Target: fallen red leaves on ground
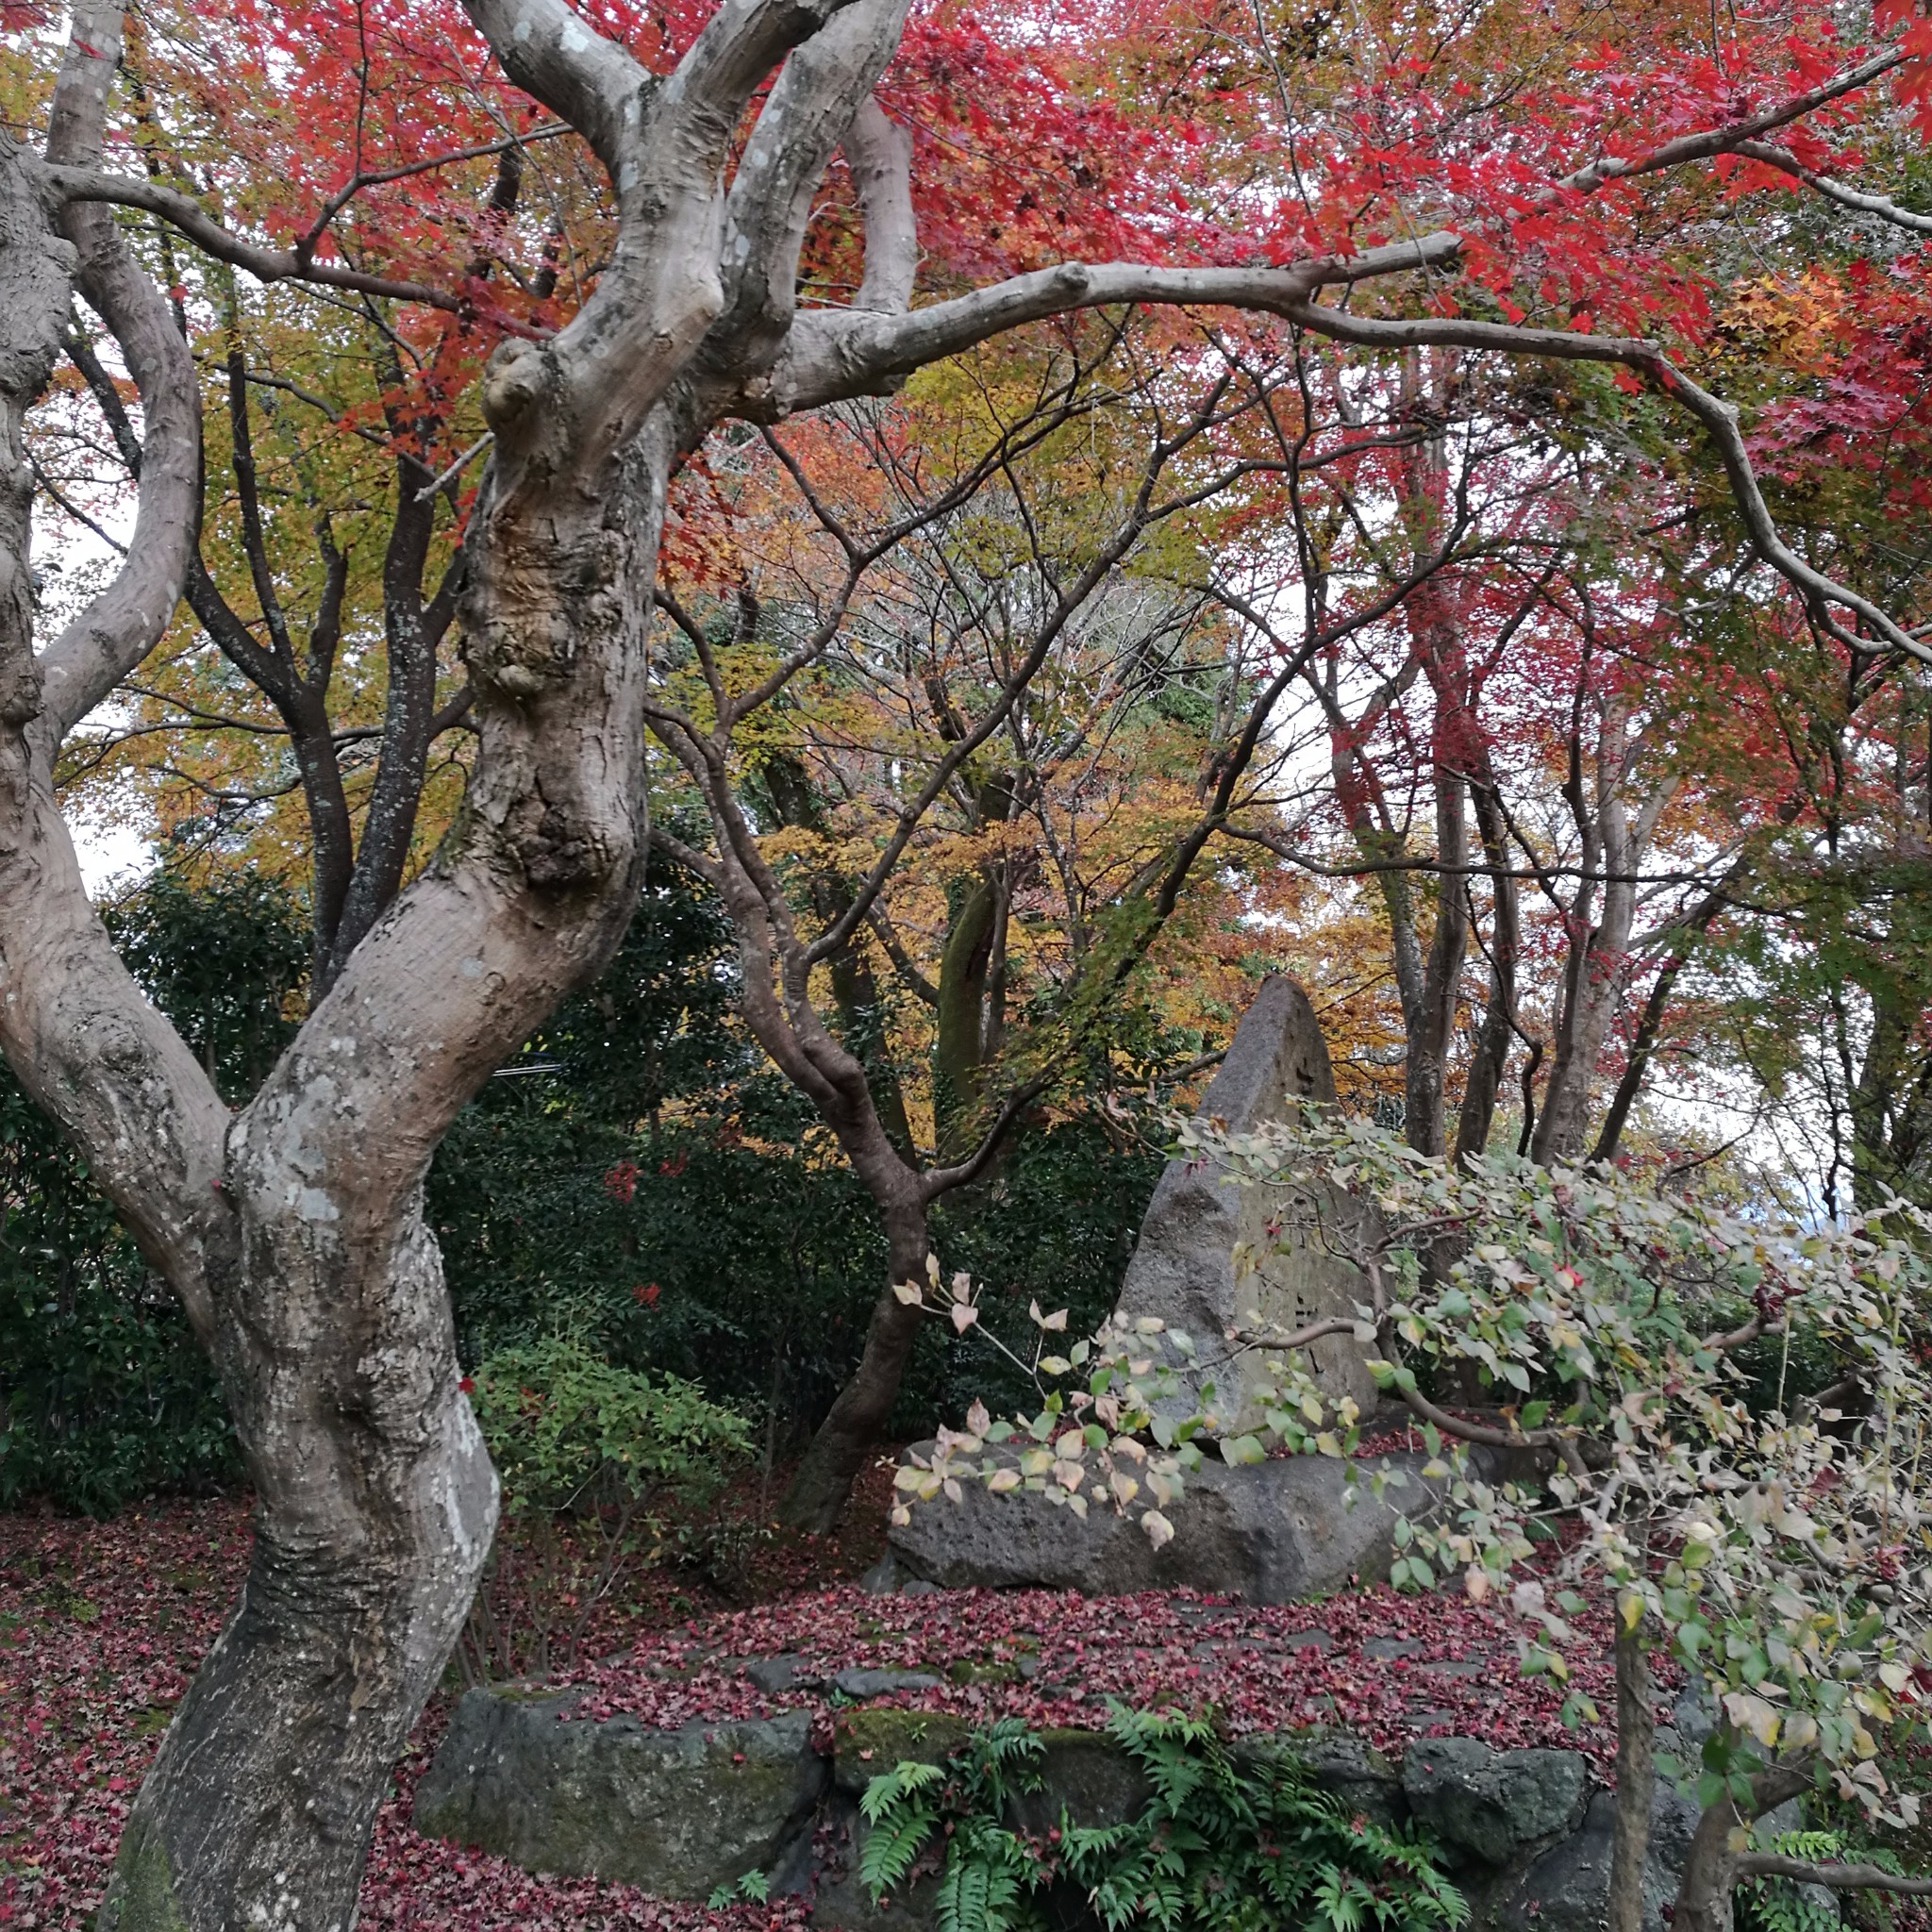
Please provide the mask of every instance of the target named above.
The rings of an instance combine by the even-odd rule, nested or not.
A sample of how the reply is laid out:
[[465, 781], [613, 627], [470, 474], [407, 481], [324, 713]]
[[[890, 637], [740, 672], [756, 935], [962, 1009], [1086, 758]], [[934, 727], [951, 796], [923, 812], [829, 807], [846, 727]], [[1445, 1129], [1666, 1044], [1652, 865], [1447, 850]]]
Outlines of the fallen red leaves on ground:
[[[704, 1717], [753, 1718], [794, 1707], [826, 1707], [833, 1673], [855, 1669], [928, 1674], [939, 1681], [888, 1690], [877, 1701], [955, 1712], [975, 1723], [1013, 1714], [1040, 1726], [1101, 1724], [1110, 1698], [1137, 1707], [1211, 1705], [1234, 1733], [1337, 1724], [1397, 1753], [1411, 1736], [1472, 1734], [1502, 1747], [1555, 1743], [1586, 1750], [1608, 1767], [1615, 1737], [1604, 1724], [1567, 1731], [1558, 1719], [1565, 1689], [1518, 1674], [1518, 1619], [1457, 1595], [1404, 1596], [1382, 1586], [1309, 1604], [1260, 1607], [1179, 1591], [1087, 1599], [1071, 1592], [964, 1591], [881, 1598], [846, 1585], [702, 1620], [641, 1639], [629, 1653], [567, 1674], [586, 1690], [573, 1715], [628, 1715], [668, 1728]], [[1603, 1660], [1585, 1664], [1571, 1680], [1613, 1716], [1607, 1624], [1601, 1627]], [[796, 1657], [801, 1681], [769, 1693], [741, 1672], [744, 1659]]]
[[[1303, 1606], [1258, 1608], [1175, 1592], [1094, 1600], [1048, 1591], [871, 1597], [851, 1579], [877, 1551], [888, 1470], [873, 1470], [841, 1538], [774, 1538], [755, 1567], [747, 1589], [768, 1600], [734, 1609], [678, 1572], [656, 1573], [609, 1613], [597, 1633], [606, 1660], [577, 1670], [587, 1707], [665, 1724], [833, 1703], [837, 1692], [818, 1680], [853, 1667], [928, 1672], [935, 1685], [891, 1691], [891, 1699], [984, 1719], [1011, 1712], [1043, 1724], [1097, 1723], [1108, 1695], [1135, 1704], [1213, 1704], [1236, 1731], [1339, 1721], [1389, 1746], [1409, 1735], [1460, 1731], [1504, 1743], [1569, 1741], [1607, 1757], [1607, 1731], [1562, 1732], [1555, 1687], [1517, 1675], [1514, 1626], [1506, 1613], [1455, 1597], [1406, 1598], [1381, 1588]], [[0, 1924], [12, 1932], [80, 1927], [98, 1902], [128, 1807], [173, 1709], [240, 1587], [250, 1543], [244, 1505], [218, 1500], [152, 1506], [107, 1523], [31, 1515], [0, 1516]], [[416, 1835], [408, 1824], [410, 1797], [446, 1721], [448, 1698], [438, 1697], [424, 1717], [378, 1819], [359, 1911], [363, 1926], [478, 1932], [614, 1926], [734, 1932], [803, 1924], [799, 1901], [717, 1910], [653, 1899], [626, 1886], [531, 1876], [503, 1860]], [[741, 1673], [745, 1658], [797, 1657], [800, 1683], [768, 1694]], [[1584, 1685], [1608, 1711], [1607, 1681], [1599, 1673]]]

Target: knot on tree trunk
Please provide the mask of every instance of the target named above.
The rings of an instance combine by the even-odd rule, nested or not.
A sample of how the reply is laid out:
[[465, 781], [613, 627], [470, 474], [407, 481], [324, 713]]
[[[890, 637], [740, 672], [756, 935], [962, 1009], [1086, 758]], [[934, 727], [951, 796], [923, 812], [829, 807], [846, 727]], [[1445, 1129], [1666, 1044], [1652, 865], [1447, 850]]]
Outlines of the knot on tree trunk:
[[479, 404], [487, 423], [502, 442], [513, 446], [526, 440], [541, 422], [541, 414], [537, 406], [547, 397], [554, 398], [559, 384], [553, 358], [538, 344], [521, 338], [503, 341], [491, 356], [480, 382]]
[[578, 665], [623, 637], [625, 622], [623, 589], [626, 548], [622, 533], [602, 525], [572, 533], [550, 508], [532, 506], [501, 520], [494, 554], [473, 562], [472, 584], [461, 604], [465, 631], [462, 654], [474, 681], [526, 704], [567, 686]]
[[540, 815], [527, 815], [510, 833], [510, 841], [527, 882], [533, 889], [547, 892], [563, 892], [595, 888], [613, 871], [614, 858], [587, 818], [566, 805], [544, 804]]

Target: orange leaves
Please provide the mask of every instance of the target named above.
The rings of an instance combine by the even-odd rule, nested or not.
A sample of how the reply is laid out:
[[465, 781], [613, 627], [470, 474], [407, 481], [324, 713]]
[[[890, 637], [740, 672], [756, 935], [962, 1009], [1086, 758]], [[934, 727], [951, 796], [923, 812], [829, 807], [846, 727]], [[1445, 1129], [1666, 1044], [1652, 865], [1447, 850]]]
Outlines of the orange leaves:
[[1759, 276], [1735, 286], [1721, 314], [1720, 328], [1753, 354], [1769, 356], [1797, 373], [1815, 374], [1836, 361], [1854, 325], [1853, 306], [1840, 275], [1823, 265], [1813, 265], [1793, 279]]

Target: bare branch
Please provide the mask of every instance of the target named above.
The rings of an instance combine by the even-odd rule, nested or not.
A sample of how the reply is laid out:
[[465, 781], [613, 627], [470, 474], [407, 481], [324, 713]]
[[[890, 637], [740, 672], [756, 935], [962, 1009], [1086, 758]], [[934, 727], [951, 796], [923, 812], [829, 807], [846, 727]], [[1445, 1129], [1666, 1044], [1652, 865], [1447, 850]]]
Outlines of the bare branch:
[[460, 294], [421, 283], [370, 275], [341, 264], [304, 260], [293, 249], [275, 249], [242, 238], [214, 219], [191, 196], [163, 183], [95, 170], [49, 162], [41, 173], [56, 196], [72, 203], [108, 203], [143, 209], [163, 218], [211, 257], [242, 269], [262, 282], [301, 281], [423, 305], [456, 314], [467, 306]]
[[1167, 269], [1128, 264], [1069, 264], [1035, 271], [896, 317], [846, 311], [807, 311], [798, 317], [772, 381], [772, 394], [782, 414], [867, 391], [1017, 326], [1080, 308], [1138, 304], [1226, 307], [1295, 317], [1321, 288], [1450, 263], [1462, 250], [1461, 236], [1442, 230], [1418, 241], [1372, 248], [1355, 256], [1315, 258], [1288, 269]]
[[[110, 584], [68, 625], [40, 658], [43, 710], [34, 728], [49, 757], [59, 742], [154, 648], [173, 615], [194, 548], [200, 508], [200, 397], [192, 360], [162, 293], [138, 266], [110, 212], [95, 205], [68, 208], [61, 225], [79, 252], [78, 285], [115, 337], [141, 397], [145, 445], [140, 452], [136, 521], [125, 560]], [[55, 157], [92, 162], [98, 151], [105, 97], [120, 45], [119, 8], [94, 3], [78, 9], [51, 121], [49, 149]]]
[[1862, 88], [1903, 64], [1907, 55], [1896, 46], [1874, 56], [1858, 65], [1770, 108], [1703, 132], [1675, 139], [1641, 157], [1623, 158], [1606, 156], [1563, 178], [1555, 188], [1588, 193], [1607, 182], [1658, 172], [1740, 150], [1740, 145], [1758, 135], [1789, 125], [1812, 111]]
[[866, 103], [902, 32], [906, 0], [866, 0], [848, 6], [790, 55], [754, 129], [732, 184], [725, 213], [726, 304], [707, 342], [707, 360], [730, 373], [759, 371], [771, 363], [795, 311], [798, 261], [815, 192], [832, 153], [853, 124], [852, 100]]
[[1889, 196], [1864, 192], [1807, 167], [1787, 151], [1768, 143], [1747, 141], [1737, 143], [1729, 152], [1781, 170], [1830, 202], [1852, 212], [1872, 216], [1914, 233], [1932, 234], [1932, 216], [1902, 208]]
[[627, 152], [634, 150], [645, 104], [659, 83], [625, 50], [591, 28], [564, 0], [463, 0], [465, 9], [515, 84], [583, 134], [613, 179], [618, 183]]
[[365, 188], [389, 184], [476, 158], [519, 153], [525, 145], [577, 131], [571, 125], [562, 122], [548, 124], [491, 142], [382, 169], [352, 171], [348, 181], [327, 201], [294, 247], [298, 257], [308, 259], [322, 236], [349, 202]]
[[1894, 1873], [1869, 1863], [1819, 1863], [1777, 1853], [1745, 1853], [1739, 1857], [1736, 1869], [1740, 1877], [1776, 1876], [1800, 1884], [1815, 1885], [1835, 1890], [1872, 1890], [1916, 1896], [1932, 1896], [1932, 1875], [1916, 1875]]

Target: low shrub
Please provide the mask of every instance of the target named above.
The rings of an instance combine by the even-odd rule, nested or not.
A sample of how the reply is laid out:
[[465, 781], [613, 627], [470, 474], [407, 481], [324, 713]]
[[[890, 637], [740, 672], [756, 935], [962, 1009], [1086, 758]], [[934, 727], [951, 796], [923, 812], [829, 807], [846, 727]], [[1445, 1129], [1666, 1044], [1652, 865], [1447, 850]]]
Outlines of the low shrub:
[[623, 1580], [675, 1550], [671, 1524], [700, 1518], [750, 1452], [750, 1430], [742, 1417], [710, 1401], [691, 1383], [613, 1365], [577, 1333], [567, 1331], [490, 1354], [470, 1379], [470, 1396], [503, 1486], [501, 1520], [488, 1572], [467, 1624], [459, 1654], [467, 1679], [542, 1675], [575, 1661], [586, 1633]]

